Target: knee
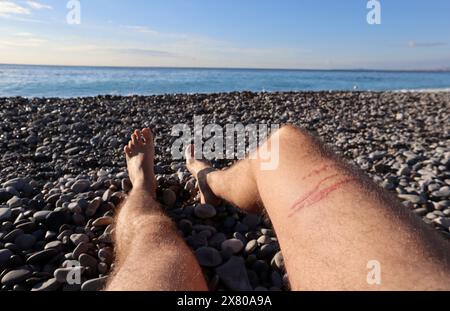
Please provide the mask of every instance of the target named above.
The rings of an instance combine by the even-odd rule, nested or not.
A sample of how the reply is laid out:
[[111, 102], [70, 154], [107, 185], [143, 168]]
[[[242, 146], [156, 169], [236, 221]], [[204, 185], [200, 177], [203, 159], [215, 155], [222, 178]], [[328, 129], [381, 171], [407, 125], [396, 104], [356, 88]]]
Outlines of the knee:
[[288, 125], [284, 125], [274, 134], [276, 135], [282, 140], [299, 140], [299, 139], [303, 140], [308, 136], [305, 130], [302, 129], [296, 126], [291, 124], [286, 124]]

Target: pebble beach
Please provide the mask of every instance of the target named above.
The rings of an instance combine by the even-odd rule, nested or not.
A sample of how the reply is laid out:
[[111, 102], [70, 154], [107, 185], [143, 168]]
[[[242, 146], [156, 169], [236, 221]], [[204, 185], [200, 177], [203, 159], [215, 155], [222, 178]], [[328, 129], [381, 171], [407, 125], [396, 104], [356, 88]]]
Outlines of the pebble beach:
[[[114, 266], [114, 213], [131, 188], [126, 169], [123, 148], [135, 128], [151, 127], [156, 135], [156, 151], [155, 168], [158, 184], [158, 198], [194, 253], [203, 269], [211, 290], [289, 291], [289, 283], [276, 235], [268, 219], [262, 216], [246, 214], [225, 203], [217, 207], [199, 204], [193, 196], [196, 190], [195, 181], [186, 169], [183, 161], [174, 161], [169, 150], [176, 137], [171, 136], [172, 125], [183, 123], [193, 126], [193, 116], [203, 116], [203, 122], [224, 125], [228, 123], [257, 124], [261, 123], [296, 124], [314, 133], [345, 159], [363, 170], [381, 187], [397, 195], [399, 201], [445, 238], [450, 240], [450, 92], [320, 92], [260, 93], [243, 92], [237, 93], [161, 95], [149, 96], [105, 96], [78, 98], [0, 98], [0, 290], [5, 291], [90, 291], [101, 290]], [[221, 160], [212, 162], [219, 169], [234, 162]], [[68, 281], [75, 270], [81, 277], [78, 283]], [[78, 261], [79, 267], [71, 266]]]

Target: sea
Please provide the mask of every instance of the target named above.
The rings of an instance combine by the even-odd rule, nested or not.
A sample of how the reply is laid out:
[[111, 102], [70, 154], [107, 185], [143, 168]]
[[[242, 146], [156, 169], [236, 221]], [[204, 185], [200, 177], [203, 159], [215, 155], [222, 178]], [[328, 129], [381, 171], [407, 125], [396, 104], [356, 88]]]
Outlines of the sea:
[[387, 71], [365, 70], [301, 70], [267, 69], [183, 68], [171, 68], [149, 67], [142, 68], [116, 67], [80, 67], [58, 66], [22, 65], [0, 65], [0, 97], [8, 97], [19, 96], [31, 98], [36, 97], [60, 97], [65, 98], [104, 95], [147, 95], [232, 92], [237, 91], [269, 92], [312, 91], [450, 91], [450, 71]]

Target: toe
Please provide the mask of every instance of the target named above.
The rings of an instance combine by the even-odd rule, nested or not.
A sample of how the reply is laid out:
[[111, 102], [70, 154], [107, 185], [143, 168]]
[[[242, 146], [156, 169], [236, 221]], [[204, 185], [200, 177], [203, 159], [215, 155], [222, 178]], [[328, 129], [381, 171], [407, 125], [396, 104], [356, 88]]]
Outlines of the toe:
[[131, 143], [136, 146], [137, 144], [138, 146], [138, 136], [135, 134], [137, 133], [133, 133], [131, 136]]
[[131, 151], [128, 145], [127, 145], [125, 146], [124, 147], [124, 153], [128, 156], [129, 156]]
[[138, 146], [142, 145], [142, 132], [141, 134], [140, 130], [135, 130], [134, 134], [136, 137], [137, 145], [140, 145]]
[[142, 129], [142, 134], [144, 138], [146, 143], [152, 142], [153, 140], [153, 136], [151, 130], [149, 128], [146, 128]]
[[187, 160], [190, 160], [194, 158], [195, 150], [194, 146], [195, 145], [191, 144], [186, 148], [185, 152], [185, 156]]

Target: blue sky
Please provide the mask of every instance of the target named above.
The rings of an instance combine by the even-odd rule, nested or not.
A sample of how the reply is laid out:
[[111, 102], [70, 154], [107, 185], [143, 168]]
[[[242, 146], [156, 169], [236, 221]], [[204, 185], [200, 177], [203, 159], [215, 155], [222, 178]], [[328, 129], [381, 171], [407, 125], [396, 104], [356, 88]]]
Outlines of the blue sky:
[[366, 7], [367, 0], [207, 0], [81, 0], [81, 25], [69, 25], [66, 21], [68, 0], [0, 0], [0, 63], [120, 66], [242, 67], [275, 68], [345, 69], [354, 68], [387, 69], [427, 69], [450, 68], [450, 0], [381, 0], [381, 25], [368, 25], [366, 18], [369, 11]]

